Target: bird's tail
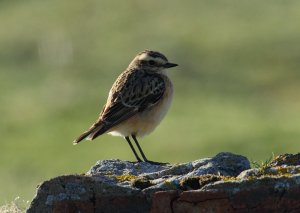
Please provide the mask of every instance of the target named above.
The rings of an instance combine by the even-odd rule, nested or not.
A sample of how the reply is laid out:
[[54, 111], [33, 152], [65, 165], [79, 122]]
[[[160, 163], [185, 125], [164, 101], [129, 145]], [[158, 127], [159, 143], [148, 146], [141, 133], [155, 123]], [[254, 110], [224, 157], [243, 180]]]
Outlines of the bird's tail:
[[82, 134], [76, 139], [73, 142], [74, 145], [78, 144], [80, 142], [84, 139], [87, 138], [87, 140], [92, 140], [101, 135], [105, 133], [107, 129], [105, 127], [103, 124], [104, 123], [95, 123], [86, 131]]

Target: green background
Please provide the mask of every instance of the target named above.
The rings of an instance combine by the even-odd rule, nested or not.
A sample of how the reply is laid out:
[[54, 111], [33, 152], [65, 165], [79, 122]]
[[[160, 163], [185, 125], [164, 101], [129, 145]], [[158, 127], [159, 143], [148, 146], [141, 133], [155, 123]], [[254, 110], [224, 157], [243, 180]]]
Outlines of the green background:
[[31, 200], [35, 192], [35, 187], [44, 180], [58, 175], [86, 172], [97, 160], [117, 158], [125, 160], [134, 160], [134, 156], [125, 141], [121, 138], [105, 135], [92, 142], [85, 142], [73, 147], [72, 141], [94, 122], [106, 99], [110, 86], [137, 53], [147, 48], [160, 51], [166, 55], [171, 62], [178, 63], [179, 67], [169, 70], [170, 77], [174, 83], [174, 98], [171, 109], [164, 120], [154, 133], [140, 140], [146, 154], [151, 160], [175, 163], [190, 161], [200, 158], [212, 156], [222, 151], [228, 151], [244, 155], [250, 159], [258, 161], [267, 159], [273, 154], [299, 152], [300, 124], [300, 1], [262, 1], [258, 0], [222, 1], [198, 0], [190, 1], [108, 1], [94, 0], [78, 1], [57, 0], [47, 1], [34, 0], [20, 1], [1, 0], [0, 5], [0, 131], [1, 135], [0, 148], [0, 203], [8, 202], [19, 196], [25, 200]]

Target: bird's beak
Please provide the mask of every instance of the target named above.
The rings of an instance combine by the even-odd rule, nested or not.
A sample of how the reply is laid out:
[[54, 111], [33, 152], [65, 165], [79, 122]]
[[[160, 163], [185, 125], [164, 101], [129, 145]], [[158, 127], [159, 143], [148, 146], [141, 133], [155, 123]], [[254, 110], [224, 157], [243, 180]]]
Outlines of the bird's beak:
[[178, 64], [173, 63], [169, 63], [169, 62], [163, 65], [164, 68], [169, 68], [178, 66]]

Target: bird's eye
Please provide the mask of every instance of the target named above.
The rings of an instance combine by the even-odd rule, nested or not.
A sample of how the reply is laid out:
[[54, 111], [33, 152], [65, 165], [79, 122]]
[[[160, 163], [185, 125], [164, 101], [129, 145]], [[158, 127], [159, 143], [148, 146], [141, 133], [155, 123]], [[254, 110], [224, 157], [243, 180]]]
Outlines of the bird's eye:
[[155, 61], [151, 60], [149, 60], [149, 64], [152, 65], [156, 64], [155, 63]]

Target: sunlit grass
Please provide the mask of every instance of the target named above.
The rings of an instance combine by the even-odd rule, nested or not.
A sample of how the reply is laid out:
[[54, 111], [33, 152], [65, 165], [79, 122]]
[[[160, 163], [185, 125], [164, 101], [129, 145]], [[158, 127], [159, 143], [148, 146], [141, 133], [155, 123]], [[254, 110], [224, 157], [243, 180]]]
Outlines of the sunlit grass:
[[4, 27], [0, 32], [0, 131], [2, 139], [0, 145], [0, 203], [12, 199], [18, 195], [29, 200], [34, 195], [36, 186], [42, 181], [58, 175], [85, 172], [99, 159], [119, 158], [126, 160], [135, 160], [124, 139], [105, 135], [94, 141], [73, 146], [71, 142], [95, 120], [106, 99], [107, 94], [113, 81], [137, 52], [147, 48], [159, 50], [181, 66], [169, 71], [174, 84], [175, 93], [173, 103], [169, 113], [154, 133], [142, 139], [141, 144], [150, 160], [176, 163], [214, 155], [222, 151], [229, 151], [244, 155], [253, 160], [259, 162], [271, 154], [294, 153], [298, 151], [300, 134], [299, 62], [300, 54], [298, 46], [300, 35], [300, 29], [295, 20], [299, 20], [300, 3], [296, 0], [283, 3], [279, 1], [270, 2], [254, 1], [249, 2], [197, 1], [167, 1], [158, 3], [133, 1], [119, 2], [117, 8], [113, 2], [92, 0], [68, 2], [64, 1], [5, 1], [1, 2], [0, 24]]

